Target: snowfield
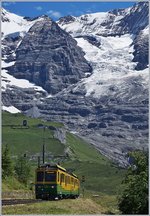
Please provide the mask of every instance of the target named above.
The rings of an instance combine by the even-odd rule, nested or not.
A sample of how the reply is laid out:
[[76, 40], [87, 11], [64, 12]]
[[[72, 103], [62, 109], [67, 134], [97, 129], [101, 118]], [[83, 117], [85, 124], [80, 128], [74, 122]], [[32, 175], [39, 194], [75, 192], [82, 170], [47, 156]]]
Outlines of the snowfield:
[[[5, 16], [7, 20], [4, 22], [3, 23], [1, 29], [2, 35], [2, 39], [7, 35], [11, 35], [11, 37], [14, 37], [19, 36], [23, 37], [33, 25], [36, 21], [37, 23], [37, 19], [32, 21], [28, 21], [22, 17], [12, 13], [10, 13], [4, 9], [2, 9], [2, 12]], [[43, 18], [39, 18], [39, 20], [41, 19]]]
[[34, 84], [29, 82], [28, 80], [24, 79], [18, 79], [9, 74], [8, 75], [7, 67], [11, 66], [15, 63], [14, 61], [9, 63], [7, 63], [3, 61], [1, 63], [2, 68], [1, 73], [1, 82], [2, 80], [1, 85], [2, 91], [5, 91], [7, 87], [11, 88], [11, 86], [14, 86], [22, 88], [33, 88], [38, 91], [42, 91], [46, 92], [42, 87], [38, 86], [37, 86]]
[[99, 48], [93, 45], [86, 40], [82, 38], [76, 38], [78, 45], [82, 48], [85, 53], [85, 57], [91, 64], [93, 68], [93, 74], [89, 77], [82, 80], [85, 86], [87, 92], [86, 95], [87, 96], [91, 95], [95, 97], [101, 97], [102, 95], [106, 95], [115, 94], [117, 90], [118, 92], [122, 93], [126, 91], [126, 95], [128, 93], [127, 88], [132, 88], [132, 81], [130, 87], [128, 82], [136, 77], [143, 83], [148, 86], [147, 79], [148, 81], [148, 69], [141, 71], [135, 71], [136, 62], [132, 62], [133, 56], [133, 51], [132, 41], [133, 43], [132, 37], [128, 34], [119, 37], [109, 37], [97, 36], [96, 38], [101, 44]]
[[[126, 34], [119, 36], [112, 36], [114, 32], [115, 27], [120, 21], [124, 17], [132, 12], [133, 12], [133, 8], [131, 7], [123, 10], [116, 15], [115, 13], [111, 12], [104, 12], [88, 14], [77, 17], [73, 17], [70, 20], [66, 19], [61, 19], [58, 23], [60, 27], [69, 33], [75, 38], [78, 44], [82, 49], [84, 51], [86, 60], [90, 63], [93, 69], [92, 75], [88, 74], [84, 74], [87, 78], [82, 79], [82, 80], [75, 89], [80, 89], [83, 83], [86, 90], [86, 96], [92, 96], [96, 98], [100, 98], [102, 96], [114, 96], [131, 95], [130, 92], [135, 90], [135, 82], [144, 89], [148, 89], [148, 79], [149, 75], [148, 68], [144, 70], [140, 71], [135, 70], [137, 63], [132, 61], [134, 57], [133, 53], [134, 51], [134, 43], [135, 35], [131, 34]], [[146, 26], [141, 32], [141, 38], [147, 36], [149, 30], [149, 26]], [[139, 8], [138, 7], [138, 6], [134, 8], [135, 11]], [[93, 41], [97, 41], [97, 45], [94, 44]], [[91, 42], [89, 41], [91, 36]], [[138, 92], [137, 95], [138, 98]]]
[[[117, 15], [107, 12], [100, 12], [96, 13], [93, 13], [84, 15], [77, 17], [75, 17], [71, 16], [76, 19], [75, 20], [72, 24], [72, 22], [68, 23], [67, 24], [62, 22], [63, 23], [59, 24], [61, 28], [70, 33], [71, 33], [72, 36], [75, 37], [79, 35], [86, 35], [91, 34], [94, 32], [95, 36], [97, 34], [101, 34], [109, 31], [106, 28], [104, 23], [108, 20], [114, 19], [114, 25], [118, 23], [120, 19], [124, 16], [120, 15], [116, 16]], [[110, 34], [111, 32], [111, 27], [109, 30]]]

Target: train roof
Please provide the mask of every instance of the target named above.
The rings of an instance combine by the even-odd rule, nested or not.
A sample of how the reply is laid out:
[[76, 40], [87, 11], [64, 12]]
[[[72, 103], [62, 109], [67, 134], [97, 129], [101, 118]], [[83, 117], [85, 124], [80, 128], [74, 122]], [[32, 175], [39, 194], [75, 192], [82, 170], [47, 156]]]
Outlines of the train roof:
[[66, 171], [66, 169], [57, 164], [53, 165], [49, 164], [44, 164], [39, 167], [40, 168], [49, 168], [56, 169], [60, 169], [64, 171]]
[[64, 168], [61, 166], [57, 164], [53, 165], [48, 164], [45, 164], [41, 165], [41, 166], [37, 168], [37, 170], [43, 168], [48, 168], [52, 169], [50, 168], [55, 169], [59, 169], [66, 172], [74, 177], [78, 179], [78, 178], [74, 173], [70, 172], [69, 172]]

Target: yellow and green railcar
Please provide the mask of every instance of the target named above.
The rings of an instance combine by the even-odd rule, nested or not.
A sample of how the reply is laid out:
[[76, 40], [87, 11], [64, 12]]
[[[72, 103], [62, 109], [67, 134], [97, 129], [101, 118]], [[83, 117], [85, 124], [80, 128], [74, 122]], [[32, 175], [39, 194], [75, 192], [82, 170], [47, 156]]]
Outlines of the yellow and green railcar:
[[75, 198], [79, 197], [80, 189], [80, 182], [78, 178], [75, 174], [67, 172], [68, 171], [64, 168], [58, 165], [52, 165], [54, 166], [48, 165], [44, 165], [39, 167], [36, 169], [36, 174], [35, 191], [36, 199], [52, 199], [59, 198], [57, 199], [66, 198]]

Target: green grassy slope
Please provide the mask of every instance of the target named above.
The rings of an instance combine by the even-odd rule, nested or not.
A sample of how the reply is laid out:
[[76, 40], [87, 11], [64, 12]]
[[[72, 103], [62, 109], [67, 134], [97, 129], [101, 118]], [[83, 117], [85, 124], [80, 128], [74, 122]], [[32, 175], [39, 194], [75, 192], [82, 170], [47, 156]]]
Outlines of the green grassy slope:
[[57, 215], [63, 214], [64, 215], [70, 214], [69, 215], [73, 214], [77, 215], [79, 214], [83, 215], [88, 214], [99, 214], [107, 211], [106, 210], [106, 209], [102, 207], [90, 199], [85, 199], [79, 198], [81, 199], [71, 200], [65, 200], [49, 202], [45, 202], [32, 204], [24, 205], [20, 205], [4, 207], [2, 212], [4, 213], [2, 214], [17, 215], [22, 215], [27, 214], [27, 215], [31, 214], [40, 215], [48, 215], [52, 214]]
[[[53, 134], [52, 130], [46, 129], [44, 133], [43, 129], [36, 126], [39, 124], [43, 124], [49, 126], [61, 127], [62, 125], [61, 123], [47, 122], [46, 123], [43, 121], [39, 119], [35, 119], [29, 118], [21, 114], [13, 114], [13, 115], [9, 113], [3, 112], [2, 117], [2, 123], [3, 127], [2, 128], [2, 139], [3, 145], [8, 144], [12, 154], [15, 155], [22, 154], [28, 151], [29, 155], [41, 152], [43, 140], [43, 133], [45, 138], [46, 150], [53, 153], [54, 154], [62, 154], [64, 150], [64, 146], [57, 139], [53, 138]], [[28, 123], [29, 128], [27, 129], [21, 129], [22, 123], [24, 119], [26, 119]], [[19, 125], [14, 128], [13, 128], [9, 125]], [[20, 124], [20, 129], [19, 127]]]
[[[80, 178], [85, 174], [85, 187], [88, 195], [88, 191], [93, 191], [93, 193], [117, 194], [118, 188], [120, 184], [125, 171], [121, 169], [116, 168], [107, 158], [102, 155], [95, 149], [84, 141], [78, 137], [68, 132], [67, 133], [67, 137], [65, 145], [61, 143], [58, 139], [53, 138], [53, 131], [46, 128], [45, 132], [45, 136], [46, 150], [50, 152], [54, 155], [63, 155], [66, 148], [68, 146], [71, 152], [70, 156], [63, 161], [61, 165], [67, 168], [72, 168], [79, 177]], [[12, 155], [18, 155], [26, 152], [30, 155], [37, 155], [35, 154], [41, 152], [43, 139], [43, 129], [38, 128], [37, 124], [51, 125], [57, 127], [63, 127], [63, 125], [59, 123], [48, 122], [44, 122], [39, 119], [33, 119], [25, 117], [21, 114], [11, 114], [4, 112], [2, 115], [2, 125], [3, 123], [2, 132], [2, 137], [3, 145], [8, 144], [10, 148]], [[9, 126], [5, 125], [16, 124], [22, 124], [23, 119], [26, 119], [28, 121], [29, 129], [13, 129]], [[34, 179], [34, 172], [33, 174], [33, 181]], [[50, 160], [46, 162], [51, 162]]]
[[78, 137], [72, 134], [68, 133], [67, 136], [67, 145], [69, 146], [76, 156], [75, 160], [65, 162], [64, 165], [66, 167], [71, 167], [75, 169], [75, 172], [81, 179], [83, 174], [85, 177], [85, 188], [86, 188], [91, 191], [100, 192], [108, 194], [116, 194], [118, 191], [118, 187], [120, 184], [125, 171], [114, 166], [111, 162], [111, 161], [102, 155], [95, 149], [90, 145], [87, 145], [87, 143]]

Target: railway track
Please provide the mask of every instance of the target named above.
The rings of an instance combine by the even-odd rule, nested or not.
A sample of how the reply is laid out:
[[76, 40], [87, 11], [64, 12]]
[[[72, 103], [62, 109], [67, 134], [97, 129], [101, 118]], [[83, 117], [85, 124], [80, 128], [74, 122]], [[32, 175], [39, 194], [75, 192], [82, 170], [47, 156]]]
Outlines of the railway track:
[[2, 200], [2, 206], [11, 205], [26, 204], [35, 203], [44, 201], [42, 200], [28, 199], [4, 199], [6, 200]]

